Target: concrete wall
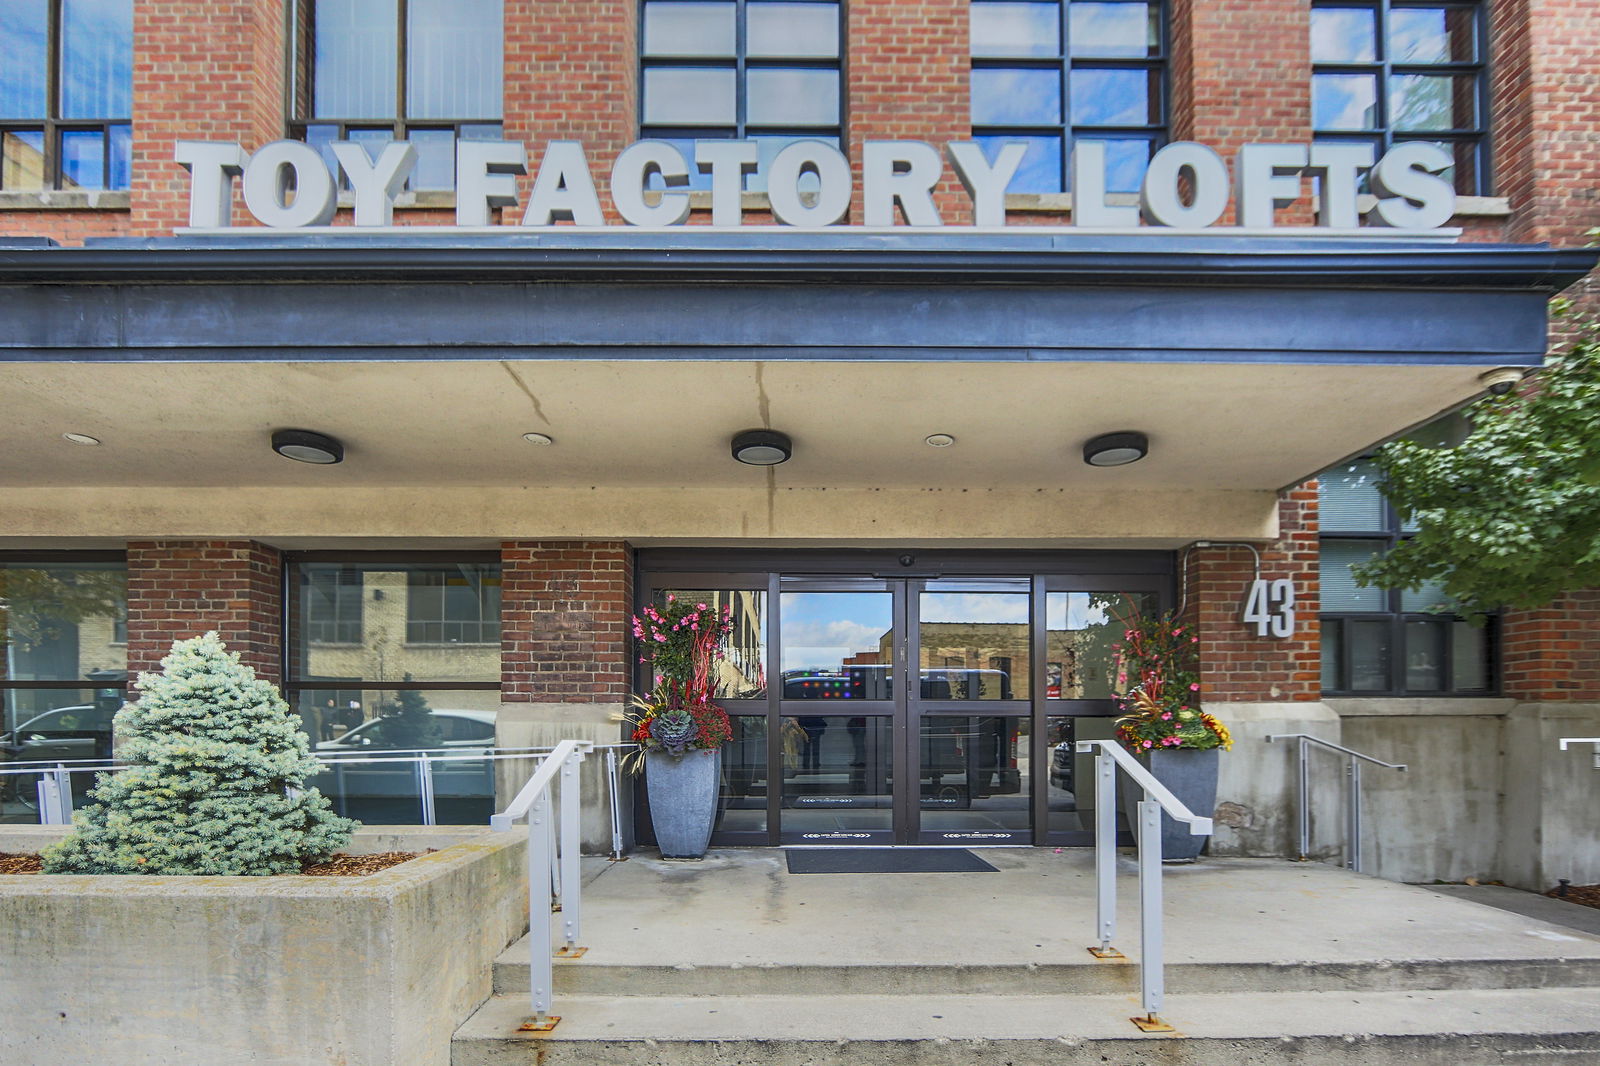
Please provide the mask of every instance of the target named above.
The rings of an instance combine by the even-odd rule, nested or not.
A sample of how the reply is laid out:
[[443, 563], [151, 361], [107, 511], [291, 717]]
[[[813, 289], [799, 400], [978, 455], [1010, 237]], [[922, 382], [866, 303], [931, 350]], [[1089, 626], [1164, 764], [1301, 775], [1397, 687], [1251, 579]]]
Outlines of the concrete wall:
[[[0, 1060], [40, 1066], [74, 1066], [103, 1060], [110, 1045], [119, 1063], [205, 1066], [246, 1062], [274, 1066], [333, 1061], [348, 1066], [448, 1066], [450, 1035], [490, 993], [491, 960], [527, 928], [527, 890], [523, 834], [426, 832], [416, 837], [385, 826], [350, 850], [427, 847], [455, 839], [440, 851], [362, 878], [279, 877], [0, 876], [0, 1006]], [[61, 831], [7, 832], [3, 843], [50, 838]]]
[[[622, 703], [548, 703], [502, 702], [497, 722], [497, 744], [507, 747], [553, 747], [565, 739], [588, 740], [598, 745], [613, 745], [621, 742], [622, 726], [615, 718], [625, 709]], [[580, 791], [582, 806], [582, 849], [585, 854], [611, 854], [612, 846], [611, 810], [604, 753], [597, 752], [586, 758], [580, 769]], [[497, 809], [505, 809], [537, 766], [532, 761], [508, 760], [497, 763]], [[633, 777], [619, 769], [619, 813], [622, 826], [624, 850], [633, 847]]]
[[[1264, 741], [1268, 734], [1304, 733], [1338, 743], [1340, 732], [1339, 717], [1323, 703], [1280, 702], [1276, 703], [1222, 703], [1206, 705], [1205, 709], [1219, 718], [1234, 736], [1234, 749], [1221, 755], [1215, 830], [1208, 853], [1217, 856], [1295, 856], [1299, 853], [1296, 743]], [[1342, 830], [1335, 819], [1330, 827], [1329, 812], [1339, 811], [1339, 780], [1328, 772], [1311, 774], [1312, 836], [1310, 858], [1333, 859], [1339, 854]]]
[[1600, 737], [1600, 703], [1537, 703], [1519, 703], [1507, 718], [1501, 866], [1501, 879], [1523, 887], [1550, 888], [1563, 877], [1577, 884], [1600, 883], [1600, 769], [1594, 769], [1590, 745], [1561, 752], [1558, 741], [1564, 737]]

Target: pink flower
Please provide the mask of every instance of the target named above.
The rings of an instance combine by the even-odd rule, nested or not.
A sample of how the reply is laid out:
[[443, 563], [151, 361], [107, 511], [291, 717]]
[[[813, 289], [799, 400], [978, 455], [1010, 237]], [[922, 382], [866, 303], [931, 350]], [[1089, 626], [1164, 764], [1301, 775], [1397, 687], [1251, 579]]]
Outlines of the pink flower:
[[1191, 637], [1191, 643], [1197, 643], [1199, 639], [1197, 636], [1193, 636], [1195, 637]]
[[1166, 721], [1170, 721], [1173, 716], [1171, 712], [1163, 712], [1160, 716], [1162, 720]]
[[1153, 747], [1153, 743], [1146, 739], [1143, 743], [1143, 748], [1147, 750]]
[[675, 601], [675, 597], [673, 594], [669, 593], [667, 597], [667, 602], [671, 603]]
[[707, 604], [703, 603], [696, 604], [698, 610], [703, 610], [707, 609]]
[[654, 640], [659, 643], [666, 643], [668, 638], [662, 634], [658, 633], [654, 635]]
[[1200, 687], [1198, 683], [1191, 683], [1189, 687], [1189, 691], [1199, 691]]

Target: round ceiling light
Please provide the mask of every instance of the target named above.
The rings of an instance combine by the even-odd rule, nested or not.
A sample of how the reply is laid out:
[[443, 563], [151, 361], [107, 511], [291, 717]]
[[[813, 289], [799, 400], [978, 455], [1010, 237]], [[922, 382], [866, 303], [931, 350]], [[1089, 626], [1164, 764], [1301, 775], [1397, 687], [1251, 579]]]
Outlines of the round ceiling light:
[[1143, 458], [1148, 454], [1149, 444], [1146, 434], [1134, 431], [1126, 431], [1101, 435], [1086, 442], [1083, 447], [1083, 458], [1088, 465], [1100, 467], [1112, 467], [1130, 464]]
[[925, 438], [925, 443], [931, 447], [942, 448], [951, 446], [956, 442], [956, 438], [952, 435], [944, 433], [935, 433]]
[[529, 432], [522, 434], [523, 439], [532, 444], [543, 446], [553, 445], [554, 441], [553, 437], [542, 433], [534, 432]]
[[273, 432], [271, 440], [273, 450], [284, 457], [300, 462], [318, 465], [330, 465], [340, 463], [344, 456], [342, 444], [332, 437], [311, 431], [294, 429], [284, 429]]
[[743, 464], [759, 466], [774, 466], [786, 461], [792, 456], [792, 442], [786, 434], [768, 429], [758, 429], [740, 432], [731, 440], [732, 457]]
[[95, 437], [85, 434], [73, 432], [63, 433], [63, 438], [71, 443], [88, 446], [97, 446], [101, 444], [101, 440]]

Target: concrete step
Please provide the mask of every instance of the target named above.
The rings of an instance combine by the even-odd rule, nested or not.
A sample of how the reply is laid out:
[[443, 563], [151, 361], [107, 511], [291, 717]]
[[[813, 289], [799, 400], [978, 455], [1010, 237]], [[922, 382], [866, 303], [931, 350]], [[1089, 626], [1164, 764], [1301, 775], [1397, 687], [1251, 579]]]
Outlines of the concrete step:
[[1136, 995], [908, 995], [683, 997], [575, 995], [557, 998], [560, 1025], [548, 1035], [515, 1032], [529, 1012], [525, 996], [495, 996], [459, 1030], [452, 1044], [452, 1066], [663, 1066], [831, 1066], [856, 1063], [878, 1066], [971, 1066], [975, 1063], [1040, 1066], [1296, 1066], [1337, 1061], [1342, 1066], [1475, 1066], [1527, 1060], [1578, 1064], [1600, 1062], [1600, 988], [1413, 991], [1171, 994], [1161, 1015], [1180, 1032], [1162, 1036], [1143, 1034], [1128, 1021], [1139, 1009]]
[[[611, 965], [592, 954], [553, 963], [556, 995], [628, 996], [859, 995], [1088, 995], [1138, 992], [1140, 977], [1136, 960], [1097, 960], [1080, 946], [1081, 959], [1057, 963], [977, 964], [841, 964]], [[1166, 966], [1166, 989], [1172, 993], [1291, 992], [1600, 987], [1600, 957], [1511, 957], [1398, 959], [1378, 957], [1357, 961], [1176, 962]], [[527, 993], [530, 985], [526, 939], [501, 954], [493, 968], [495, 994]]]

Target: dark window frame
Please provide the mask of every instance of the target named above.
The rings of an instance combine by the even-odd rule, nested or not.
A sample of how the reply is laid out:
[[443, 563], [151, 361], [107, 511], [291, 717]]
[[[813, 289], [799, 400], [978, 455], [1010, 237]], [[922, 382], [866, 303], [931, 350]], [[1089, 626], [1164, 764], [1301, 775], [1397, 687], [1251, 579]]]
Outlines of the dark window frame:
[[[787, 137], [835, 142], [842, 153], [847, 151], [847, 103], [846, 62], [848, 51], [848, 17], [846, 0], [793, 0], [837, 8], [839, 53], [836, 57], [747, 57], [747, 0], [728, 0], [735, 5], [735, 53], [731, 57], [703, 56], [653, 56], [645, 51], [645, 17], [648, 6], [658, 0], [639, 0], [637, 33], [638, 83], [636, 125], [641, 139], [676, 140], [738, 140], [753, 137]], [[807, 127], [751, 124], [748, 120], [747, 72], [751, 69], [808, 69], [837, 71], [839, 78], [839, 100], [838, 121], [832, 126]], [[646, 73], [650, 68], [730, 69], [735, 72], [735, 121], [732, 126], [647, 124], [646, 119]], [[691, 175], [696, 174], [693, 158], [689, 159]]]
[[[48, 0], [46, 53], [47, 59], [46, 114], [38, 119], [0, 119], [0, 135], [38, 132], [42, 136], [43, 182], [41, 187], [10, 189], [0, 184], [0, 191], [12, 192], [67, 191], [83, 190], [125, 192], [131, 187], [131, 115], [85, 119], [61, 119], [61, 89], [63, 66], [62, 0]], [[69, 189], [64, 185], [62, 141], [64, 133], [97, 132], [101, 133], [103, 180], [99, 187], [74, 186]], [[128, 126], [130, 150], [128, 185], [112, 185], [112, 128]], [[130, 74], [133, 66], [133, 41], [131, 35], [127, 43]]]
[[[1169, 0], [1150, 0], [1158, 15], [1157, 54], [1140, 57], [1082, 57], [1075, 60], [1071, 53], [1070, 28], [1072, 0], [1054, 0], [1060, 12], [1056, 55], [1041, 57], [978, 57], [969, 53], [969, 99], [970, 72], [982, 69], [1038, 69], [1058, 71], [1060, 80], [1061, 122], [1019, 125], [971, 125], [972, 137], [1007, 136], [1030, 137], [1053, 135], [1061, 139], [1060, 191], [1070, 191], [1071, 148], [1074, 140], [1113, 141], [1147, 140], [1151, 156], [1169, 141], [1171, 121], [1171, 6]], [[1143, 70], [1157, 78], [1160, 86], [1154, 96], [1160, 122], [1132, 125], [1074, 125], [1072, 118], [1071, 74], [1073, 70]], [[969, 0], [970, 7], [1004, 0]]]
[[[410, 0], [397, 0], [395, 116], [317, 116], [313, 114], [313, 86], [315, 74], [315, 0], [294, 0], [286, 6], [288, 53], [284, 93], [287, 136], [292, 139], [307, 141], [309, 128], [332, 127], [336, 130], [333, 140], [350, 140], [352, 133], [387, 132], [393, 142], [407, 139], [413, 132], [450, 131], [454, 141], [461, 141], [463, 128], [474, 126], [494, 126], [504, 130], [504, 62], [502, 50], [501, 71], [502, 116], [490, 118], [410, 119], [408, 115], [408, 29]], [[454, 157], [450, 187], [416, 189], [408, 180], [407, 189], [424, 192], [454, 189]]]
[[[1314, 143], [1375, 143], [1380, 157], [1398, 142], [1419, 141], [1473, 144], [1474, 171], [1472, 189], [1462, 189], [1458, 174], [1457, 189], [1459, 195], [1491, 196], [1494, 190], [1491, 121], [1492, 108], [1489, 10], [1486, 0], [1313, 0], [1312, 10], [1344, 9], [1367, 10], [1375, 12], [1375, 60], [1368, 62], [1312, 62], [1313, 95], [1316, 76], [1324, 74], [1362, 74], [1377, 78], [1376, 125], [1362, 130], [1312, 130]], [[1396, 132], [1391, 121], [1389, 88], [1392, 75], [1468, 75], [1476, 78], [1475, 105], [1476, 125], [1442, 130]], [[1473, 14], [1476, 60], [1472, 62], [1395, 63], [1389, 55], [1389, 17], [1394, 10], [1435, 9], [1442, 7], [1470, 9]]]
[[[1454, 686], [1455, 648], [1450, 636], [1455, 624], [1465, 624], [1458, 615], [1425, 611], [1408, 611], [1403, 608], [1404, 589], [1375, 590], [1384, 597], [1384, 609], [1372, 611], [1320, 611], [1319, 621], [1325, 635], [1331, 626], [1339, 629], [1340, 662], [1336, 668], [1337, 686], [1321, 688], [1325, 698], [1491, 698], [1500, 695], [1501, 678], [1499, 617], [1496, 612], [1487, 617], [1483, 664], [1486, 686], [1480, 689], [1458, 689]], [[1352, 689], [1352, 674], [1349, 650], [1352, 622], [1382, 623], [1388, 626], [1389, 685], [1382, 689]], [[1444, 687], [1435, 689], [1416, 689], [1407, 687], [1405, 653], [1406, 625], [1421, 622], [1444, 625], [1446, 632], [1439, 671]], [[1382, 541], [1382, 553], [1414, 535], [1414, 531], [1406, 530], [1399, 514], [1385, 497], [1380, 500], [1384, 529], [1320, 531], [1319, 544], [1335, 541]]]
[[[481, 591], [479, 598], [479, 618], [473, 622], [451, 622], [446, 615], [444, 601], [448, 593], [441, 593], [440, 612], [439, 618], [419, 616], [416, 590], [427, 585], [416, 580], [426, 572], [410, 571], [407, 576], [406, 631], [406, 644], [447, 646], [458, 645], [499, 645], [501, 638], [501, 624], [499, 613], [502, 605], [496, 577], [497, 589], [495, 595], [496, 617], [492, 622], [483, 617]], [[417, 636], [417, 628], [429, 625], [469, 625], [478, 627], [478, 640], [427, 639], [426, 635]], [[493, 630], [493, 639], [483, 639], [492, 624]], [[441, 587], [446, 589], [450, 586], [447, 578]]]

